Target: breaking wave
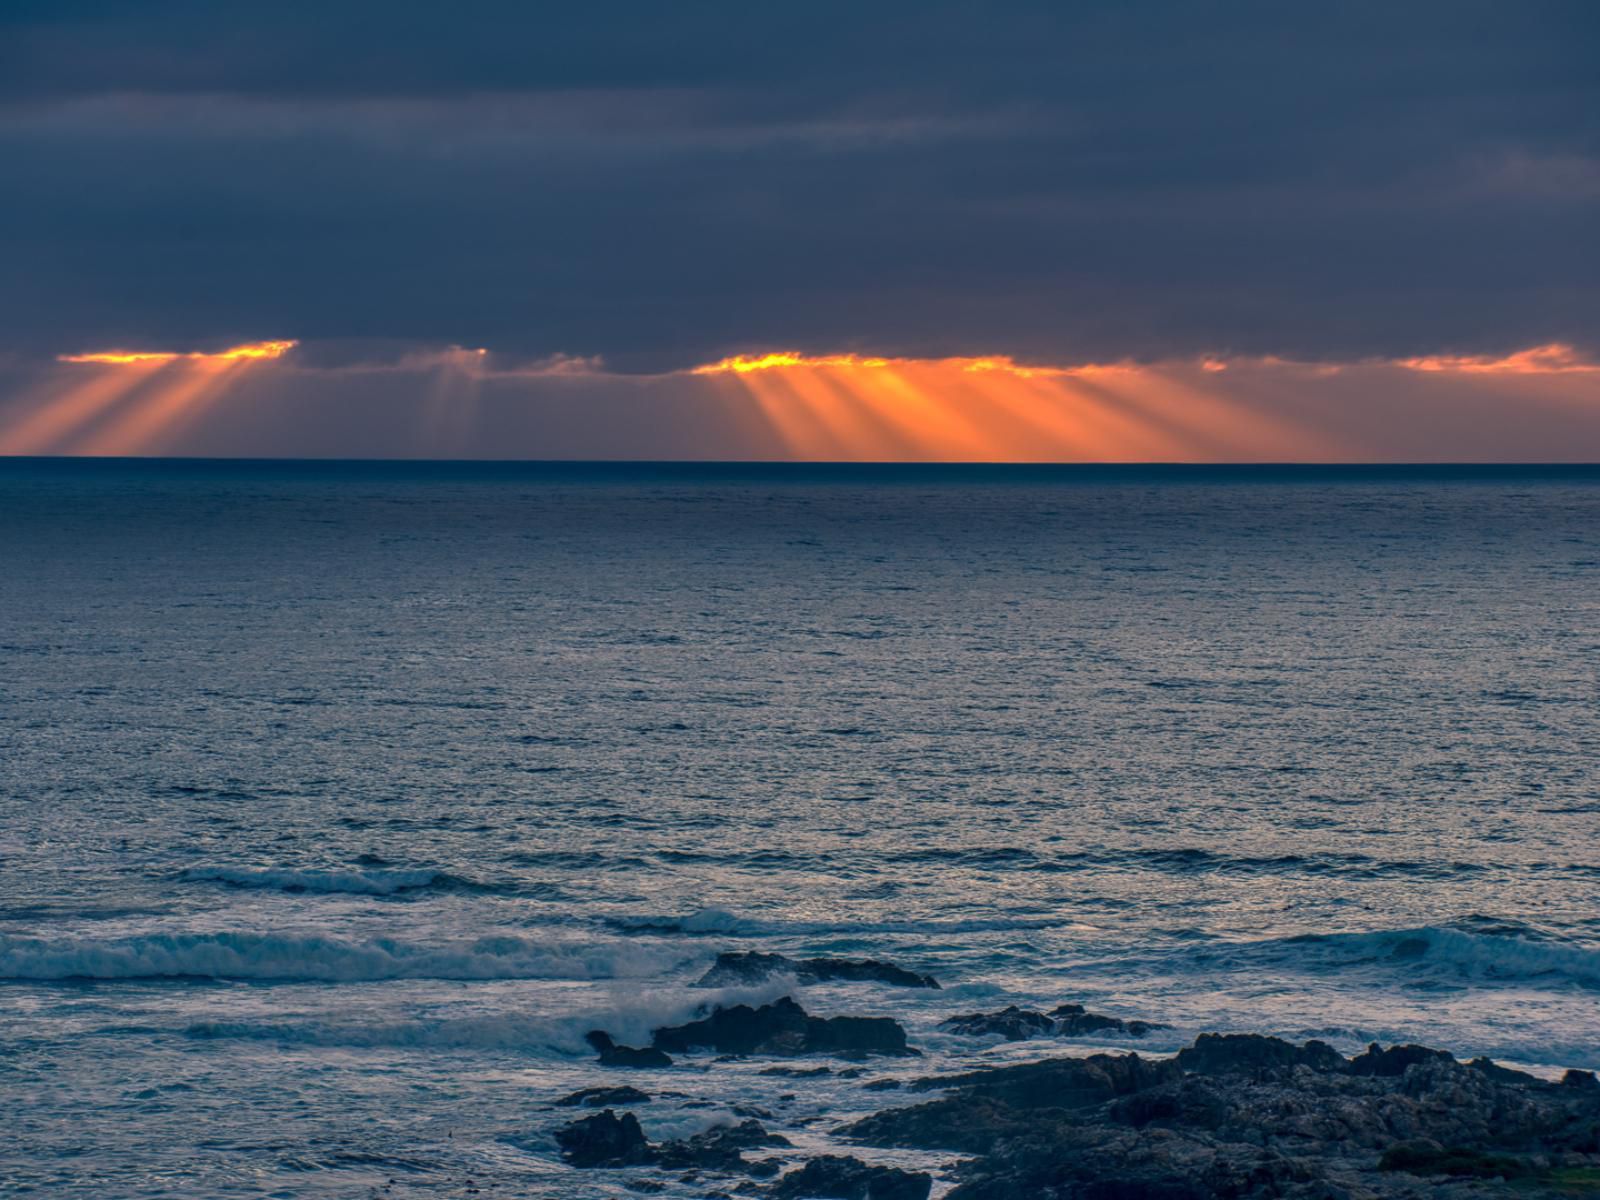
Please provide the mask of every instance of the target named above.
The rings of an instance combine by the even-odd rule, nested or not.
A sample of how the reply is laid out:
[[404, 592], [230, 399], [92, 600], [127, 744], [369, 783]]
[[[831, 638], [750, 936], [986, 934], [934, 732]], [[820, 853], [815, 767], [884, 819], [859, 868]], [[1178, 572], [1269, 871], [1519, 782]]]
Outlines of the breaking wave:
[[102, 940], [51, 941], [20, 937], [0, 937], [0, 979], [16, 981], [119, 980], [194, 978], [265, 981], [359, 982], [400, 979], [484, 980], [636, 978], [656, 974], [679, 962], [682, 956], [626, 943], [600, 944], [544, 942], [504, 935], [432, 946], [381, 939], [358, 942], [329, 937], [247, 933], [181, 933]]

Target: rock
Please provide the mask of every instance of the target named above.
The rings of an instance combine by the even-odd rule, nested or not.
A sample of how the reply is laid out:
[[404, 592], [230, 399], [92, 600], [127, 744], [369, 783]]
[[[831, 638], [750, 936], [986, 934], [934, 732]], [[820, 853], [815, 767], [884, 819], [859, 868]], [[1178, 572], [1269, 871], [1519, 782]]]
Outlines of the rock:
[[554, 1102], [556, 1106], [571, 1107], [595, 1107], [644, 1103], [649, 1102], [651, 1097], [639, 1089], [629, 1086], [617, 1087], [591, 1087], [574, 1092]]
[[1412, 1141], [1397, 1143], [1383, 1154], [1378, 1165], [1380, 1171], [1399, 1171], [1422, 1176], [1442, 1175], [1488, 1179], [1498, 1178], [1513, 1180], [1534, 1173], [1531, 1164], [1525, 1160], [1504, 1154], [1491, 1154], [1459, 1147], [1444, 1148], [1426, 1138]]
[[830, 1155], [811, 1159], [801, 1169], [782, 1176], [767, 1194], [775, 1200], [798, 1200], [803, 1197], [821, 1200], [926, 1200], [931, 1190], [931, 1177], [924, 1173], [909, 1172], [899, 1168], [871, 1165], [852, 1157]]
[[556, 1131], [555, 1138], [567, 1162], [578, 1168], [610, 1168], [644, 1165], [656, 1161], [656, 1155], [633, 1113], [625, 1113], [619, 1118], [613, 1110], [607, 1108], [601, 1112], [575, 1121]]
[[1055, 1020], [1057, 1034], [1063, 1036], [1084, 1036], [1102, 1032], [1122, 1032], [1134, 1037], [1142, 1037], [1152, 1030], [1167, 1029], [1167, 1025], [1139, 1020], [1126, 1020], [1089, 1012], [1081, 1005], [1067, 1002], [1052, 1010], [1048, 1015]]
[[900, 1079], [888, 1077], [873, 1080], [862, 1085], [863, 1090], [878, 1091], [899, 1090], [903, 1085]]
[[953, 1016], [941, 1022], [941, 1027], [963, 1036], [1001, 1036], [1010, 1042], [1045, 1036], [1084, 1036], [1105, 1032], [1125, 1033], [1137, 1037], [1145, 1036], [1150, 1030], [1167, 1027], [1138, 1020], [1130, 1021], [1089, 1012], [1080, 1004], [1062, 1004], [1047, 1014], [1012, 1006], [995, 1013], [975, 1013]]
[[1480, 1056], [1471, 1060], [1466, 1064], [1469, 1068], [1477, 1070], [1502, 1083], [1516, 1083], [1537, 1086], [1543, 1082], [1537, 1077], [1530, 1074], [1501, 1066], [1488, 1058]]
[[1349, 1061], [1346, 1068], [1352, 1075], [1385, 1077], [1402, 1076], [1411, 1065], [1439, 1060], [1454, 1062], [1454, 1057], [1445, 1051], [1414, 1045], [1396, 1045], [1384, 1050], [1375, 1042], [1370, 1044], [1366, 1052]]
[[955, 1015], [940, 1022], [940, 1027], [963, 1036], [989, 1036], [998, 1035], [1009, 1041], [1020, 1041], [1039, 1036], [1047, 1036], [1055, 1032], [1056, 1022], [1042, 1013], [1021, 1009], [1015, 1005], [998, 1012]]
[[1251, 1034], [1201, 1034], [1192, 1046], [1179, 1052], [1176, 1063], [1185, 1070], [1202, 1074], [1250, 1073], [1305, 1066], [1317, 1071], [1334, 1071], [1344, 1069], [1348, 1062], [1327, 1043], [1313, 1040], [1298, 1046], [1278, 1038]]
[[671, 1141], [661, 1144], [656, 1151], [660, 1164], [671, 1169], [696, 1168], [726, 1171], [746, 1170], [759, 1164], [746, 1163], [742, 1155], [743, 1150], [770, 1147], [788, 1147], [792, 1145], [785, 1137], [768, 1132], [759, 1120], [749, 1119], [737, 1125], [715, 1127], [686, 1139]]
[[1591, 1090], [1600, 1089], [1600, 1080], [1596, 1076], [1594, 1072], [1574, 1069], [1569, 1069], [1564, 1074], [1561, 1080], [1561, 1086]]
[[903, 1028], [892, 1019], [852, 1017], [819, 1018], [809, 1015], [792, 999], [787, 997], [759, 1008], [739, 1005], [728, 1008], [718, 1007], [706, 1018], [680, 1026], [656, 1029], [651, 1043], [656, 1050], [680, 1054], [705, 1049], [719, 1054], [793, 1056], [825, 1053], [852, 1058], [872, 1054], [906, 1056], [918, 1053], [907, 1046]]
[[874, 982], [904, 987], [938, 989], [941, 985], [932, 977], [876, 960], [836, 958], [816, 958], [793, 960], [783, 955], [754, 952], [724, 952], [696, 983], [697, 987], [718, 987], [759, 983], [774, 976], [792, 975], [800, 985], [827, 982]]
[[601, 1065], [611, 1067], [648, 1069], [669, 1067], [673, 1065], [673, 1060], [658, 1048], [638, 1048], [619, 1045], [605, 1032], [597, 1030], [585, 1034], [585, 1039], [598, 1053]]

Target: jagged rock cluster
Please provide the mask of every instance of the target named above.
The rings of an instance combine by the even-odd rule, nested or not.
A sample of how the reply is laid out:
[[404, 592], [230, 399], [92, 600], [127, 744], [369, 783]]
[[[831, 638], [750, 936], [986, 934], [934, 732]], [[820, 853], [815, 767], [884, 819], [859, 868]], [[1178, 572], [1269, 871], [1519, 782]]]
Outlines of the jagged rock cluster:
[[[909, 1081], [907, 1090], [943, 1093], [932, 1100], [886, 1110], [833, 1131], [859, 1145], [961, 1154], [947, 1200], [1440, 1200], [1532, 1195], [1600, 1197], [1600, 1081], [1577, 1070], [1552, 1083], [1481, 1058], [1462, 1063], [1445, 1051], [1415, 1045], [1377, 1046], [1351, 1059], [1319, 1040], [1298, 1044], [1259, 1035], [1205, 1034], [1173, 1058], [1157, 1060], [1129, 1054], [1054, 1059]], [[790, 1146], [755, 1119], [660, 1144], [650, 1143], [633, 1114], [615, 1108], [651, 1100], [637, 1088], [586, 1088], [555, 1103], [602, 1109], [555, 1132], [565, 1161], [582, 1168], [646, 1167], [678, 1172], [681, 1183], [709, 1176], [713, 1195], [764, 1195], [774, 1200], [926, 1200], [931, 1176], [835, 1155], [811, 1158], [779, 1178], [782, 1154], [747, 1159], [746, 1151]], [[717, 1006], [699, 1020], [654, 1030], [649, 1047], [622, 1047], [601, 1030], [588, 1035], [604, 1065], [671, 1067], [673, 1054], [847, 1058], [916, 1055], [892, 1018], [814, 1017], [788, 997], [763, 1006]], [[1139, 1037], [1160, 1025], [1100, 1015], [1067, 1003], [1045, 1014], [1017, 1008], [951, 1017], [942, 1026], [954, 1034], [1019, 1039], [1113, 1033]], [[778, 955], [723, 954], [701, 983], [745, 983], [777, 973], [801, 979], [873, 979], [902, 986], [937, 987], [929, 978], [869, 960], [788, 959]], [[860, 1076], [862, 1068], [773, 1066], [764, 1074]], [[865, 1090], [900, 1089], [902, 1080], [865, 1079]], [[724, 1192], [717, 1178], [743, 1177]]]
[[662, 1027], [654, 1031], [650, 1048], [621, 1047], [605, 1031], [592, 1031], [585, 1037], [599, 1053], [601, 1065], [643, 1068], [672, 1066], [671, 1054], [685, 1054], [699, 1051], [724, 1055], [789, 1057], [821, 1054], [858, 1059], [872, 1055], [913, 1056], [919, 1053], [908, 1046], [904, 1029], [893, 1019], [842, 1016], [825, 1018], [810, 1015], [791, 998], [786, 997], [758, 1008], [742, 1005], [715, 1008], [707, 1017], [679, 1026]]
[[1205, 1035], [1171, 1061], [1150, 1061], [1135, 1054], [1054, 1060], [915, 1082], [915, 1089], [952, 1089], [939, 1100], [877, 1114], [839, 1130], [844, 1137], [870, 1145], [958, 1151], [976, 1156], [956, 1170], [960, 1181], [949, 1200], [1243, 1200], [1250, 1197], [1343, 1200], [1378, 1197], [1600, 1192], [1600, 1088], [1592, 1075], [1574, 1072], [1558, 1085], [1480, 1059], [1461, 1064], [1446, 1052], [1411, 1046], [1378, 1048], [1350, 1060], [1318, 1041], [1300, 1045], [1253, 1035]]
[[998, 1035], [1010, 1042], [1050, 1036], [1074, 1037], [1113, 1033], [1142, 1037], [1153, 1030], [1169, 1028], [1163, 1025], [1139, 1020], [1127, 1020], [1090, 1012], [1081, 1004], [1065, 1003], [1045, 1014], [1012, 1006], [994, 1013], [975, 1013], [953, 1016], [940, 1023], [941, 1027], [957, 1034], [976, 1037]]

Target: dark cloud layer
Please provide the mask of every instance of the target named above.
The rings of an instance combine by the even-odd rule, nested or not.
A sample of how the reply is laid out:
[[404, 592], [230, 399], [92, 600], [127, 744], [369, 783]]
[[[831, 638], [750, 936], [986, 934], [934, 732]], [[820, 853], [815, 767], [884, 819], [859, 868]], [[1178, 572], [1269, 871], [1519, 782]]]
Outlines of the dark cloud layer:
[[259, 338], [485, 344], [519, 355], [598, 354], [622, 369], [661, 369], [769, 346], [929, 355], [1000, 353], [1059, 361], [1231, 352], [1308, 358], [1502, 351], [1555, 340], [1593, 347], [1600, 322], [1600, 6], [1571, 2], [968, 4], [281, 3], [277, 4], [12, 2], [0, 10], [0, 347], [27, 355], [109, 344], [209, 346]]

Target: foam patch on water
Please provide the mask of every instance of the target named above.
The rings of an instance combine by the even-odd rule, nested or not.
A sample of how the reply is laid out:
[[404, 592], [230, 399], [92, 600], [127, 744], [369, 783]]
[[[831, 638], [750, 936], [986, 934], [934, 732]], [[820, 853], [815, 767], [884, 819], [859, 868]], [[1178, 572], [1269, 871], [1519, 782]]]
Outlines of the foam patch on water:
[[180, 933], [109, 940], [89, 939], [54, 941], [20, 937], [0, 937], [0, 979], [46, 981], [78, 979], [127, 980], [165, 978], [203, 978], [270, 981], [360, 982], [397, 979], [477, 980], [638, 978], [658, 974], [681, 961], [678, 953], [627, 943], [598, 944], [533, 940], [509, 936], [486, 937], [474, 941], [427, 945], [384, 939], [356, 942], [326, 936], [265, 933]]

